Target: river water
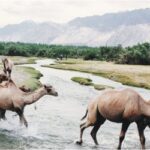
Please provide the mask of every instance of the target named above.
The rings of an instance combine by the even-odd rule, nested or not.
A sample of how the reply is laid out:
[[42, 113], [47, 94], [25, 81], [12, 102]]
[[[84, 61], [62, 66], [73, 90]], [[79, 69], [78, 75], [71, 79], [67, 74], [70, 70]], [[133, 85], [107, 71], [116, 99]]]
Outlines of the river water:
[[[119, 83], [103, 78], [92, 75], [85, 73], [76, 72], [72, 71], [67, 71], [41, 67], [41, 65], [53, 63], [53, 60], [41, 60], [37, 61], [37, 64], [27, 65], [25, 66], [30, 66], [40, 71], [43, 75], [40, 80], [43, 83], [48, 83], [55, 87], [56, 91], [60, 94], [58, 97], [49, 96], [45, 96], [39, 100], [36, 104], [37, 106], [37, 110], [34, 109], [34, 105], [27, 106], [25, 109], [25, 115], [27, 120], [29, 124], [29, 127], [20, 126], [18, 117], [15, 117], [13, 112], [7, 112], [7, 121], [1, 121], [0, 128], [0, 149], [37, 149], [41, 150], [54, 149], [79, 149], [83, 150], [92, 149], [115, 149], [118, 144], [118, 139], [121, 127], [121, 124], [114, 123], [107, 121], [103, 125], [98, 132], [97, 137], [99, 142], [99, 146], [95, 146], [93, 141], [90, 135], [91, 128], [86, 129], [83, 136], [84, 142], [82, 146], [77, 145], [73, 142], [79, 137], [79, 129], [80, 119], [84, 114], [88, 103], [91, 99], [100, 94], [100, 91], [95, 90], [93, 87], [89, 87], [80, 85], [71, 81], [70, 78], [74, 76], [79, 76], [91, 78], [95, 83], [104, 84], [112, 86], [119, 89], [127, 87]], [[133, 123], [129, 128], [125, 139], [123, 143], [123, 148], [132, 149], [141, 149], [136, 125]], [[137, 88], [133, 88], [137, 91], [146, 99], [149, 99], [150, 95], [150, 91], [145, 89]], [[145, 131], [146, 141], [146, 147], [150, 149], [150, 132], [147, 127]]]

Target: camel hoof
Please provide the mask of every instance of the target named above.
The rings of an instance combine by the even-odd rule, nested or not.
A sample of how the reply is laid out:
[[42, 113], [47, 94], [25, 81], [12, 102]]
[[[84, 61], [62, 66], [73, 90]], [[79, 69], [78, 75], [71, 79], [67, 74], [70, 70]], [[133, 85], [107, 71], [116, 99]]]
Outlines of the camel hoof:
[[82, 143], [82, 141], [77, 141], [75, 142], [77, 145], [81, 145]]
[[27, 129], [28, 127], [28, 123], [26, 121], [24, 124]]

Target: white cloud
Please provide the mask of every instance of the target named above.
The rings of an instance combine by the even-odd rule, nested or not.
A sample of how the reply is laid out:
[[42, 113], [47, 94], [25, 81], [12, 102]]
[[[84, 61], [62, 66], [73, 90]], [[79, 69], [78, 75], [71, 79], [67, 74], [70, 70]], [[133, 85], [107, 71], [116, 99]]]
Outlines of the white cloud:
[[0, 22], [0, 26], [10, 23], [16, 23], [20, 22], [24, 20], [33, 20], [42, 22], [43, 21], [49, 21], [62, 22], [66, 22], [76, 17], [80, 17], [94, 15], [99, 15], [110, 12], [114, 12], [142, 8], [150, 8], [150, 0], [0, 0], [0, 16], [1, 20]]

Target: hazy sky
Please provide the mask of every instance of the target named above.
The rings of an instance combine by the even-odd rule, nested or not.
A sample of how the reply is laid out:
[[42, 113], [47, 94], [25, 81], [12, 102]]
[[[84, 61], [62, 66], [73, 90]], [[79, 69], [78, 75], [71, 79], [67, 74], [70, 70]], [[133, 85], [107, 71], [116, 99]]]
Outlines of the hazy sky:
[[150, 0], [0, 0], [0, 26], [2, 26], [8, 24], [18, 23], [25, 20], [33, 20], [39, 22], [48, 21], [52, 21], [60, 23], [63, 23], [68, 21], [76, 17], [90, 16], [93, 15], [99, 15], [110, 12], [115, 12], [127, 10], [131, 10], [141, 8], [150, 8]]

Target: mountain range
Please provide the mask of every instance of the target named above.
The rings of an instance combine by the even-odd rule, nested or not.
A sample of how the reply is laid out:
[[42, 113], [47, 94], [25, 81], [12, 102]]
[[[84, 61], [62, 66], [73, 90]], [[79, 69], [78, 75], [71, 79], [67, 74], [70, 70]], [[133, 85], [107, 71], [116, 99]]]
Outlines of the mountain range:
[[7, 25], [1, 28], [0, 29], [0, 41], [8, 41], [34, 43], [56, 44], [69, 45], [76, 45], [99, 46], [114, 46], [120, 44], [123, 46], [131, 46], [137, 44], [137, 43], [150, 42], [150, 8], [145, 9], [137, 9], [137, 10], [106, 14], [99, 16], [98, 15], [79, 18], [76, 18], [67, 23], [63, 24], [53, 23], [55, 22], [49, 22], [37, 23], [33, 21], [25, 21], [18, 24], [13, 24]]

